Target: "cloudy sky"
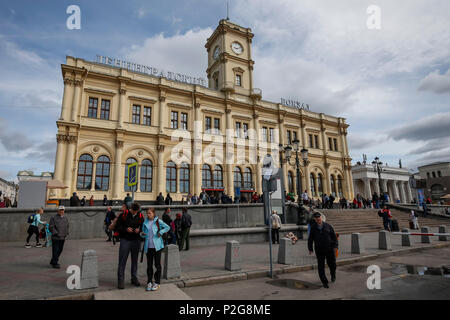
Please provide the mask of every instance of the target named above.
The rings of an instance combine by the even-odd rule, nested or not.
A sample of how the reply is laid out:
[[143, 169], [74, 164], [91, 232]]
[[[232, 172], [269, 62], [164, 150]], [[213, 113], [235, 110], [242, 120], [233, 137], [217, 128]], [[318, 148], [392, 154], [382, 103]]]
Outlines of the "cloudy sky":
[[[422, 164], [450, 159], [450, 1], [446, 0], [339, 0], [229, 0], [229, 15], [231, 21], [252, 29], [255, 35], [253, 43], [254, 77], [255, 87], [263, 89], [263, 99], [278, 102], [280, 97], [293, 98], [310, 104], [312, 110], [346, 118], [350, 125], [348, 139], [353, 163], [360, 160], [364, 152], [371, 161], [376, 155], [390, 165], [396, 165], [401, 157], [404, 166], [414, 168]], [[60, 113], [63, 85], [60, 66], [68, 55], [93, 60], [99, 54], [126, 59], [149, 65], [205, 78], [207, 58], [204, 44], [220, 20], [226, 17], [226, 0], [147, 1], [143, 0], [113, 1], [30, 1], [0, 1], [0, 177], [13, 180], [19, 170], [53, 171], [56, 148], [56, 121]], [[81, 10], [81, 30], [70, 30], [66, 28], [67, 6], [77, 4]], [[380, 29], [368, 29], [367, 22], [371, 14], [366, 11], [371, 4], [380, 7]]]

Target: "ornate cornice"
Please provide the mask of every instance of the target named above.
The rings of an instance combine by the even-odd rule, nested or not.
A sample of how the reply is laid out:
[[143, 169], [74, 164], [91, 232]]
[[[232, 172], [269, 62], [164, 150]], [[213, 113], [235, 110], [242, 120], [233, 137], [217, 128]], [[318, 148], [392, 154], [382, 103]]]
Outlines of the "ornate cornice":
[[64, 80], [63, 80], [65, 85], [72, 85], [74, 84], [74, 80], [69, 78], [64, 78]]

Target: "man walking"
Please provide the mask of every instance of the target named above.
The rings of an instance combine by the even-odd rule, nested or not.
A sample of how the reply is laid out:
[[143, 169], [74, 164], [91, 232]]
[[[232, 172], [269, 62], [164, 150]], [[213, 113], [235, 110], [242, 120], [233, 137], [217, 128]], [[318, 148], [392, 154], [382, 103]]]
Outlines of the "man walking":
[[67, 217], [64, 216], [65, 210], [65, 206], [59, 206], [58, 210], [58, 214], [54, 216], [50, 220], [49, 225], [49, 229], [52, 234], [52, 257], [50, 263], [53, 267], [58, 269], [61, 267], [58, 263], [59, 258], [63, 250], [65, 239], [69, 234], [69, 223]]
[[112, 207], [110, 206], [108, 206], [104, 222], [105, 230], [106, 233], [108, 237], [107, 242], [110, 242], [112, 239], [113, 233], [111, 229], [109, 228], [112, 223], [116, 217], [115, 213], [112, 211]]
[[328, 280], [325, 273], [325, 258], [330, 271], [332, 283], [336, 280], [336, 251], [338, 248], [338, 241], [334, 230], [332, 226], [322, 221], [322, 215], [317, 211], [314, 215], [315, 224], [311, 225], [311, 228], [308, 240], [308, 247], [310, 256], [313, 252], [313, 242], [318, 264], [318, 270], [319, 276], [324, 288], [329, 288], [328, 284]]
[[192, 220], [190, 215], [187, 212], [187, 208], [183, 208], [182, 210], [181, 229], [181, 236], [180, 251], [183, 250], [184, 244], [186, 244], [186, 250], [189, 250], [189, 236], [190, 228], [192, 224]]
[[119, 233], [120, 237], [119, 260], [118, 267], [118, 289], [124, 289], [124, 273], [129, 254], [131, 253], [131, 283], [136, 286], [141, 286], [137, 278], [137, 270], [139, 253], [141, 240], [140, 233], [142, 230], [142, 225], [144, 221], [144, 217], [140, 210], [140, 204], [133, 202], [129, 211], [122, 212], [119, 216], [116, 223], [116, 229]]

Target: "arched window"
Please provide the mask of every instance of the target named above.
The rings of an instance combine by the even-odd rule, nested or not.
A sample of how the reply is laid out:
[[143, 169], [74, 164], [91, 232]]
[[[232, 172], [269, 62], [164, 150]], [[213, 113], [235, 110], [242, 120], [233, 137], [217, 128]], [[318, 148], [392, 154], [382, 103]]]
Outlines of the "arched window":
[[316, 184], [315, 177], [313, 173], [311, 173], [310, 176], [311, 193], [311, 194], [314, 198], [316, 195]]
[[174, 162], [170, 161], [169, 161], [166, 166], [166, 192], [176, 192], [176, 183], [177, 177], [176, 166]]
[[218, 165], [216, 165], [214, 171], [214, 177], [213, 175], [214, 183], [214, 188], [223, 188], [223, 174], [222, 167]]
[[99, 190], [106, 191], [109, 189], [110, 161], [109, 157], [105, 156], [100, 156], [97, 160], [96, 168], [95, 185], [95, 190]]
[[320, 174], [319, 172], [317, 181], [318, 187], [318, 192], [319, 196], [322, 196], [323, 192], [323, 178], [321, 172]]
[[240, 168], [239, 167], [235, 167], [234, 170], [234, 187], [237, 188], [242, 188], [242, 173]]
[[288, 173], [288, 192], [290, 193], [294, 193], [294, 185], [293, 174], [290, 170]]
[[335, 176], [333, 175], [331, 175], [330, 183], [331, 185], [331, 194], [334, 196], [336, 196], [336, 189]]
[[213, 184], [212, 183], [212, 175], [211, 168], [208, 164], [204, 164], [202, 168], [202, 188], [211, 188]]
[[249, 190], [253, 189], [252, 174], [252, 172], [250, 168], [246, 168], [244, 172], [244, 188], [245, 190]]
[[342, 178], [339, 174], [337, 180], [338, 191], [338, 195], [339, 197], [343, 197], [342, 181]]
[[128, 178], [128, 165], [137, 162], [136, 159], [132, 158], [128, 158], [126, 161], [125, 170], [124, 187], [124, 189], [126, 192], [135, 191], [137, 190], [137, 186], [136, 185], [132, 186], [133, 187], [128, 186], [127, 182]]
[[80, 190], [88, 190], [91, 188], [92, 178], [93, 159], [90, 155], [86, 154], [85, 154], [81, 156], [80, 155], [78, 167], [77, 184], [77, 189]]
[[146, 159], [141, 162], [140, 176], [140, 191], [143, 192], [152, 192], [152, 181], [153, 165], [151, 160], [147, 159]]
[[190, 188], [190, 171], [189, 166], [188, 164], [183, 162], [180, 167], [180, 192], [184, 193], [188, 193]]

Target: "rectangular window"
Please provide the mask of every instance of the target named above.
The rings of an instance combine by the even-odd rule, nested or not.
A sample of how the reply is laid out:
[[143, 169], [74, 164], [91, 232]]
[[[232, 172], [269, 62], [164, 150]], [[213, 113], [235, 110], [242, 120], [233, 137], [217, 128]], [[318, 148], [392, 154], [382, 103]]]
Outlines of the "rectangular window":
[[244, 123], [243, 125], [244, 137], [245, 139], [249, 139], [248, 132], [248, 123]]
[[291, 131], [288, 130], [287, 133], [287, 144], [291, 144], [292, 143], [291, 136]]
[[205, 132], [210, 133], [211, 129], [211, 117], [205, 117]]
[[318, 135], [314, 135], [315, 143], [315, 148], [319, 149], [317, 148], [319, 148], [319, 144]]
[[331, 150], [333, 150], [332, 139], [333, 138], [328, 138], [329, 146], [329, 150], [333, 151]]
[[295, 131], [293, 131], [293, 141], [295, 140], [299, 140], [297, 138], [297, 132]]
[[178, 129], [178, 112], [174, 111], [172, 111], [171, 114], [171, 128], [174, 129]]
[[267, 127], [263, 127], [262, 130], [262, 141], [267, 142], [268, 138], [267, 133]]
[[235, 136], [238, 138], [242, 137], [241, 136], [241, 124], [240, 122], [236, 122], [235, 132]]
[[237, 86], [241, 86], [241, 75], [236, 75], [236, 84]]
[[98, 98], [89, 98], [88, 116], [88, 117], [93, 118], [97, 118]]
[[151, 107], [144, 107], [143, 122], [144, 125], [150, 126], [151, 124]]
[[140, 118], [141, 106], [139, 105], [133, 105], [132, 116], [132, 123], [139, 124], [140, 124]]
[[181, 120], [180, 118], [181, 128], [183, 130], [187, 130], [188, 128], [187, 124], [188, 122], [188, 114], [186, 113], [181, 113]]
[[314, 148], [313, 141], [313, 135], [311, 134], [309, 134], [309, 146], [310, 148]]
[[110, 100], [104, 100], [102, 99], [101, 107], [101, 111], [100, 118], [103, 119], [109, 120], [110, 108]]
[[272, 144], [275, 140], [274, 131], [274, 128], [269, 128], [269, 140]]
[[220, 130], [220, 119], [218, 118], [214, 118], [214, 128], [215, 134], [219, 134]]
[[336, 138], [333, 139], [334, 145], [334, 151], [338, 151], [337, 140]]
[[215, 89], [218, 90], [219, 88], [219, 82], [218, 78], [215, 78], [214, 82], [215, 80]]

